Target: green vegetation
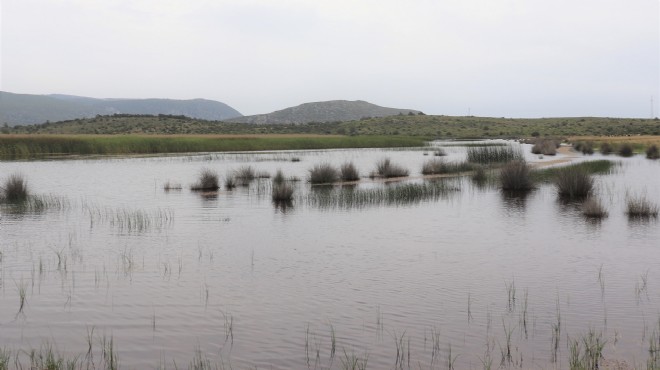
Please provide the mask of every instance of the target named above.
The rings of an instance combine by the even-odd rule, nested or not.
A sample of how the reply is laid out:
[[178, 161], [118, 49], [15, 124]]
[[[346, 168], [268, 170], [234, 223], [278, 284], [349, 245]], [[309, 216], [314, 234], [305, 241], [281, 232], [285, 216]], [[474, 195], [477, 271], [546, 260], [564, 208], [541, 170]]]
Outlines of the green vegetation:
[[447, 174], [458, 173], [472, 171], [474, 168], [479, 167], [467, 162], [447, 162], [441, 159], [432, 159], [425, 162], [422, 167], [421, 173], [424, 175]]
[[498, 163], [504, 163], [516, 160], [520, 160], [524, 157], [521, 152], [508, 145], [506, 146], [489, 146], [469, 147], [467, 151], [467, 158], [468, 162], [483, 164]]
[[78, 136], [66, 135], [0, 135], [0, 158], [9, 159], [22, 159], [66, 155], [122, 155], [199, 152], [285, 150], [345, 148], [404, 147], [424, 146], [427, 138], [419, 137], [403, 137], [365, 136], [359, 137], [337, 136], [288, 135], [250, 136], [194, 136], [128, 135], [120, 136], [82, 135]]
[[611, 172], [616, 163], [608, 160], [595, 160], [593, 161], [586, 161], [577, 163], [562, 167], [556, 167], [537, 169], [531, 172], [531, 176], [534, 181], [543, 182], [553, 181], [557, 176], [560, 171], [568, 169], [574, 169], [583, 170], [589, 174], [606, 174]]
[[621, 145], [620, 145], [618, 150], [618, 154], [623, 157], [630, 157], [634, 155], [634, 150], [631, 144], [625, 143]]
[[657, 145], [653, 144], [654, 145], [649, 146], [646, 151], [646, 157], [649, 159], [659, 159], [660, 157], [660, 151]]
[[602, 333], [597, 333], [591, 328], [588, 333], [582, 336], [581, 340], [577, 339], [573, 340], [569, 339], [569, 366], [570, 370], [596, 370], [600, 368], [599, 362], [603, 357], [603, 352], [606, 342], [602, 337]]

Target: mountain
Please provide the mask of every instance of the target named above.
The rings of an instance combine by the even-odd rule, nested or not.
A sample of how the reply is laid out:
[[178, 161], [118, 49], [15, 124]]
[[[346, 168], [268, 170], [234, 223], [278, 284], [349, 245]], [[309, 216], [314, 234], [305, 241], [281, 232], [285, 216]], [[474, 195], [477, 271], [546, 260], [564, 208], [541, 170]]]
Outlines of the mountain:
[[333, 100], [335, 101], [315, 102], [307, 103], [266, 114], [262, 114], [228, 119], [225, 121], [240, 123], [267, 124], [297, 124], [313, 122], [333, 122], [358, 120], [363, 118], [392, 116], [401, 114], [405, 115], [410, 114], [419, 114], [419, 111], [410, 109], [400, 109], [383, 107], [363, 101], [359, 101]]
[[0, 124], [20, 125], [60, 121], [91, 117], [98, 115], [125, 114], [144, 114], [155, 115], [159, 114], [172, 115], [183, 115], [188, 117], [209, 120], [223, 120], [243, 116], [238, 111], [221, 102], [203, 99], [183, 100], [159, 99], [100, 99], [59, 94], [47, 95], [40, 95], [18, 94], [0, 91]]

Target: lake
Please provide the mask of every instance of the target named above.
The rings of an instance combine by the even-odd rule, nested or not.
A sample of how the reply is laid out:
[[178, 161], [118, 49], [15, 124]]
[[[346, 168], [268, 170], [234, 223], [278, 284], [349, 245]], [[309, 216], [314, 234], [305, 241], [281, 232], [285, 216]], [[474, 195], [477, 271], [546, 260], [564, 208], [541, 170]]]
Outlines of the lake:
[[[625, 362], [632, 367], [646, 368], [651, 343], [660, 333], [660, 226], [657, 219], [629, 219], [625, 213], [627, 198], [642, 195], [660, 205], [660, 163], [639, 155], [631, 158], [574, 155], [573, 162], [606, 158], [618, 162], [610, 174], [595, 176], [596, 194], [610, 214], [600, 222], [584, 218], [579, 203], [559, 201], [554, 185], [544, 182], [525, 196], [508, 196], [495, 185], [476, 186], [468, 176], [444, 179], [425, 179], [419, 173], [423, 163], [433, 157], [433, 147], [444, 147], [447, 162], [465, 159], [467, 148], [459, 142], [433, 142], [431, 148], [217, 153], [170, 156], [0, 162], [0, 180], [15, 172], [25, 175], [32, 193], [48, 197], [50, 206], [33, 211], [0, 207], [0, 349], [29, 368], [31, 348], [43, 352], [49, 348], [60, 356], [103, 367], [117, 361], [121, 369], [203, 367], [207, 364], [237, 368], [301, 369], [354, 368], [431, 368], [569, 368], [572, 342], [598, 338], [605, 359]], [[287, 177], [296, 177], [293, 203], [284, 208], [271, 202], [270, 179], [256, 179], [246, 186], [211, 193], [188, 190], [203, 168], [213, 170], [222, 178], [244, 166], [272, 175], [280, 168]], [[411, 179], [386, 183], [366, 178], [352, 186], [313, 186], [305, 181], [314, 164], [353, 162], [365, 178], [383, 157], [410, 169]], [[341, 195], [390, 189], [409, 184], [432, 183], [438, 193], [408, 201], [379, 201], [377, 195], [361, 201], [339, 201]], [[548, 162], [557, 158], [532, 156], [529, 144], [506, 143], [521, 147], [529, 162]], [[163, 190], [165, 183], [182, 184], [180, 190]], [[116, 359], [107, 356], [110, 346]]]

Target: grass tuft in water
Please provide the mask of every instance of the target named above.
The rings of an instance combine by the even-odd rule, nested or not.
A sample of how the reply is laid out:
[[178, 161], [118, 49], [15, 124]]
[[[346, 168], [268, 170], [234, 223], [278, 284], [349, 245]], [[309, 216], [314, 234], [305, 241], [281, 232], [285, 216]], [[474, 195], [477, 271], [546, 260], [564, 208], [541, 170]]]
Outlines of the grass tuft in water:
[[441, 159], [432, 159], [425, 162], [422, 167], [421, 173], [424, 175], [447, 174], [465, 172], [473, 170], [475, 166], [467, 162], [463, 162], [457, 163], [447, 162]]
[[12, 203], [17, 203], [25, 201], [28, 197], [29, 193], [27, 185], [27, 181], [22, 175], [18, 174], [12, 174], [6, 179], [0, 189], [3, 192], [0, 196], [4, 201]]
[[527, 191], [533, 189], [533, 184], [531, 180], [529, 168], [524, 160], [514, 160], [504, 165], [500, 171], [500, 182], [503, 190], [510, 191]]
[[340, 168], [340, 177], [342, 181], [357, 181], [361, 178], [359, 172], [355, 166], [352, 162], [348, 162], [343, 164], [342, 164]]
[[244, 166], [234, 171], [233, 178], [237, 180], [238, 184], [242, 186], [247, 186], [256, 178], [256, 174], [254, 170], [251, 166]]
[[309, 182], [313, 184], [330, 184], [338, 181], [339, 177], [339, 172], [333, 166], [328, 163], [324, 163], [320, 164], [316, 164], [313, 168], [309, 170], [310, 175], [309, 178]]
[[594, 329], [590, 329], [587, 334], [583, 335], [580, 339], [573, 340], [569, 339], [569, 369], [574, 370], [596, 370], [600, 368], [600, 361], [603, 357], [603, 350], [606, 343], [602, 338], [602, 333], [596, 333]]
[[608, 216], [608, 212], [607, 211], [602, 204], [597, 198], [593, 197], [588, 197], [582, 205], [582, 214], [586, 217], [590, 218], [599, 219], [604, 218]]
[[293, 198], [294, 190], [293, 186], [285, 182], [285, 178], [281, 170], [278, 170], [275, 176], [272, 181], [272, 200], [275, 202], [291, 202]]
[[631, 196], [626, 198], [626, 213], [629, 218], [656, 218], [659, 212], [659, 208], [657, 204], [652, 203], [644, 194], [640, 196], [634, 197]]
[[403, 167], [397, 164], [393, 164], [389, 158], [384, 158], [377, 163], [376, 168], [376, 173], [380, 176], [385, 178], [406, 177], [409, 175], [409, 171]]
[[660, 157], [660, 150], [657, 145], [653, 144], [654, 145], [649, 146], [646, 151], [646, 158], [649, 159], [659, 159]]
[[613, 145], [608, 142], [603, 142], [600, 146], [600, 150], [601, 154], [606, 155], [608, 155], [614, 152], [614, 148]]
[[219, 189], [218, 175], [214, 172], [208, 168], [204, 168], [199, 173], [197, 182], [191, 186], [191, 190], [196, 191], [214, 191]]
[[631, 157], [634, 155], [634, 151], [633, 146], [627, 143], [624, 143], [619, 146], [618, 150], [618, 154], [623, 157]]
[[583, 199], [590, 195], [594, 186], [594, 181], [590, 174], [583, 168], [572, 166], [561, 168], [556, 174], [555, 185], [559, 196], [565, 199]]

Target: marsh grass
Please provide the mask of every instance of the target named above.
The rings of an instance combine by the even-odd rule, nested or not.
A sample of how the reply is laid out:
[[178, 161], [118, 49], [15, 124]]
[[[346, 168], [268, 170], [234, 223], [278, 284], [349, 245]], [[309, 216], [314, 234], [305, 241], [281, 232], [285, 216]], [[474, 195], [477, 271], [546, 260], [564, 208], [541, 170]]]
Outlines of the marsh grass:
[[235, 180], [233, 176], [231, 174], [226, 177], [224, 182], [224, 186], [226, 190], [233, 190], [237, 185]]
[[536, 169], [531, 172], [531, 176], [534, 181], [545, 182], [554, 181], [558, 175], [558, 173], [567, 169], [574, 169], [586, 171], [589, 174], [607, 174], [612, 173], [617, 162], [613, 162], [609, 160], [596, 160], [592, 161], [586, 161], [560, 167], [553, 167], [540, 169]]
[[626, 213], [629, 218], [657, 218], [660, 209], [657, 204], [652, 203], [644, 194], [639, 196], [627, 196], [626, 203]]
[[649, 347], [648, 349], [649, 357], [647, 360], [647, 369], [650, 370], [660, 369], [660, 318], [657, 324], [653, 330], [649, 338]]
[[168, 181], [164, 184], [163, 188], [166, 192], [176, 190], [182, 190], [182, 186], [180, 183], [176, 183]]
[[387, 186], [371, 189], [348, 189], [344, 188], [332, 189], [322, 192], [310, 192], [306, 198], [306, 202], [313, 206], [321, 208], [337, 208], [342, 209], [361, 208], [369, 206], [400, 206], [420, 203], [429, 200], [445, 199], [460, 189], [446, 181], [435, 181], [418, 184], [400, 184], [393, 186]]
[[601, 154], [606, 155], [608, 155], [614, 152], [615, 149], [613, 145], [608, 142], [604, 142], [600, 144], [600, 150]]
[[309, 170], [309, 182], [313, 184], [330, 184], [334, 183], [338, 181], [340, 175], [337, 169], [328, 163], [322, 163], [316, 165]]
[[517, 160], [521, 160], [524, 158], [521, 151], [513, 148], [510, 144], [505, 146], [488, 146], [468, 147], [467, 154], [467, 162], [484, 164], [499, 163], [504, 163]]
[[27, 181], [22, 175], [18, 174], [12, 174], [6, 179], [0, 189], [2, 192], [0, 198], [6, 202], [15, 203], [23, 202], [28, 198], [29, 194], [27, 183]]
[[254, 169], [250, 166], [243, 166], [234, 171], [233, 177], [237, 182], [240, 186], [247, 186], [257, 177]]
[[422, 175], [448, 174], [465, 172], [472, 171], [476, 166], [470, 163], [466, 162], [461, 162], [457, 163], [453, 162], [447, 162], [442, 159], [430, 159], [423, 164], [421, 171]]
[[4, 210], [11, 214], [40, 213], [48, 211], [67, 211], [72, 207], [69, 199], [53, 195], [30, 195], [23, 201], [19, 202], [7, 203]]
[[574, 143], [573, 148], [577, 151], [581, 152], [586, 155], [590, 155], [594, 153], [593, 143], [589, 141], [581, 141]]
[[361, 178], [359, 172], [355, 166], [352, 162], [346, 162], [340, 166], [340, 177], [342, 181], [357, 181]]
[[191, 190], [196, 191], [214, 191], [219, 189], [218, 175], [213, 171], [207, 168], [203, 168], [199, 173], [197, 182], [191, 186]]
[[559, 196], [564, 199], [584, 199], [592, 193], [594, 186], [594, 181], [589, 172], [583, 168], [572, 166], [561, 168], [556, 174], [555, 185]]
[[500, 174], [499, 176], [502, 189], [506, 191], [530, 191], [533, 187], [533, 183], [530, 174], [530, 170], [526, 162], [522, 160], [514, 160], [504, 165], [500, 170]]
[[660, 157], [660, 150], [657, 145], [653, 144], [654, 145], [649, 146], [646, 151], [646, 158], [649, 159], [659, 159]]
[[376, 163], [376, 173], [381, 177], [385, 178], [406, 177], [409, 175], [409, 171], [403, 167], [399, 165], [392, 163], [389, 158], [385, 158]]
[[579, 339], [569, 339], [569, 368], [572, 370], [598, 370], [600, 367], [600, 362], [603, 357], [603, 352], [606, 342], [602, 337], [602, 333], [596, 333], [594, 329], [589, 329], [588, 333], [584, 335]]
[[474, 166], [474, 171], [471, 177], [471, 178], [475, 183], [480, 184], [485, 184], [488, 179], [488, 175], [486, 169], [486, 167], [482, 165], [476, 165], [478, 166]]
[[273, 180], [272, 183], [272, 200], [275, 202], [292, 202], [293, 198], [294, 191], [294, 187], [290, 184], [284, 181], [284, 176], [279, 171], [279, 176], [277, 181]]
[[582, 205], [582, 214], [586, 217], [590, 218], [599, 219], [604, 218], [608, 216], [608, 212], [602, 204], [596, 197], [591, 196], [586, 199]]

